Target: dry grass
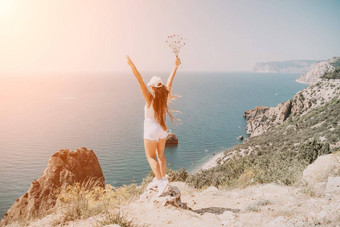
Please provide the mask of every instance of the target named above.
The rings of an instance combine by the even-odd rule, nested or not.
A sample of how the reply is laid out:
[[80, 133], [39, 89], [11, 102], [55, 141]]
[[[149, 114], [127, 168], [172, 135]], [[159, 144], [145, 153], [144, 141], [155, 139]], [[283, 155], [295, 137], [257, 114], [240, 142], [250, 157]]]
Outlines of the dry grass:
[[298, 192], [300, 192], [302, 194], [312, 197], [316, 197], [316, 193], [313, 187], [309, 186], [306, 186], [299, 188]]
[[106, 185], [105, 188], [97, 187], [90, 187], [86, 184], [81, 184], [77, 183], [73, 185], [70, 185], [61, 191], [57, 198], [57, 203], [54, 211], [62, 211], [64, 217], [63, 222], [71, 221], [79, 219], [87, 218], [99, 214], [105, 214], [110, 210], [119, 207], [122, 203], [127, 202], [132, 199], [140, 193], [138, 189], [136, 184], [126, 185], [121, 186], [123, 187], [116, 188], [109, 184]]
[[97, 223], [96, 227], [100, 227], [112, 224], [116, 224], [122, 227], [135, 227], [139, 226], [135, 224], [132, 220], [127, 220], [129, 219], [125, 218], [125, 214], [122, 214], [120, 210], [118, 212], [110, 213], [105, 214], [105, 216], [103, 220], [97, 222]]
[[236, 182], [236, 187], [244, 188], [248, 186], [254, 182], [254, 177], [257, 175], [251, 170], [246, 170], [238, 179]]

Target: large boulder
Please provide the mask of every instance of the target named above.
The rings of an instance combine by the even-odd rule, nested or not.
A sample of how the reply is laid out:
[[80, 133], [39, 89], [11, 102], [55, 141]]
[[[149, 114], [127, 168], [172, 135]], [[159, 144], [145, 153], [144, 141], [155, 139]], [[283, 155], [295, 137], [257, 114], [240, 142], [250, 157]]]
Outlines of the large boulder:
[[340, 151], [334, 153], [326, 155], [319, 156], [312, 164], [308, 165], [304, 171], [303, 170], [302, 182], [305, 184], [312, 186], [318, 183], [323, 182], [327, 182], [329, 176], [336, 175], [340, 170]]
[[182, 202], [181, 199], [181, 193], [177, 186], [173, 186], [169, 184], [163, 194], [159, 197], [156, 195], [158, 190], [153, 188], [147, 188], [142, 195], [141, 194], [137, 202], [145, 204], [147, 206], [153, 206], [157, 207], [162, 206], [160, 207], [169, 205], [186, 209], [190, 209], [187, 205], [187, 204]]
[[340, 172], [340, 151], [327, 155], [323, 155], [319, 157], [303, 171], [302, 181], [303, 185], [309, 187], [311, 191], [318, 195], [323, 195], [326, 193], [340, 193], [340, 178], [338, 175]]
[[338, 176], [336, 177], [328, 177], [328, 180], [326, 186], [325, 192], [328, 193], [340, 193], [340, 177]]
[[1, 219], [0, 225], [6, 225], [12, 222], [22, 220], [27, 220], [33, 218], [40, 217], [52, 209], [56, 203], [57, 196], [61, 189], [78, 182], [84, 185], [89, 189], [96, 186], [105, 187], [105, 181], [100, 164], [94, 152], [83, 147], [73, 151], [67, 149], [63, 149], [52, 155], [46, 168], [39, 179], [33, 181], [28, 191], [15, 202], [7, 212], [2, 220]]
[[178, 139], [176, 135], [172, 133], [169, 133], [166, 140], [166, 145], [177, 145], [178, 143]]

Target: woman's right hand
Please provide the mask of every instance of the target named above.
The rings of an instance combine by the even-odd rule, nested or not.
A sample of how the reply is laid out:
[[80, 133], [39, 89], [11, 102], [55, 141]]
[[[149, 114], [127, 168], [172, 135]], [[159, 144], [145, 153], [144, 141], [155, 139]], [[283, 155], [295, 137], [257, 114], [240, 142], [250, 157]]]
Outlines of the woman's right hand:
[[176, 58], [175, 65], [178, 66], [181, 64], [181, 60], [177, 57]]

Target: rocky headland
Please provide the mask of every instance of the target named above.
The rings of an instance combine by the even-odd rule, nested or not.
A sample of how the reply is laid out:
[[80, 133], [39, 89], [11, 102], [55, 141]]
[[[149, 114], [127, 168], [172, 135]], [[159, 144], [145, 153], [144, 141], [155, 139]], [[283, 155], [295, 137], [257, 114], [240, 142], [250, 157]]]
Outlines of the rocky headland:
[[53, 154], [49, 160], [46, 168], [38, 180], [34, 180], [26, 193], [15, 201], [15, 202], [7, 212], [1, 221], [0, 225], [7, 225], [14, 222], [36, 218], [40, 218], [47, 214], [51, 213], [56, 205], [57, 197], [61, 190], [76, 183], [80, 183], [90, 189], [97, 187], [105, 188], [105, 182], [101, 167], [94, 152], [83, 147], [73, 151], [67, 149], [63, 149]]
[[340, 89], [339, 91], [340, 84], [340, 80], [318, 80], [319, 82], [315, 83], [299, 92], [290, 100], [283, 102], [279, 104], [275, 107], [269, 107], [259, 106], [252, 109], [244, 112], [244, 116], [247, 121], [247, 133], [250, 137], [254, 136], [258, 136], [274, 127], [279, 125], [283, 123], [289, 116], [302, 116], [306, 114], [312, 110], [321, 106], [327, 103], [333, 99], [340, 99]]

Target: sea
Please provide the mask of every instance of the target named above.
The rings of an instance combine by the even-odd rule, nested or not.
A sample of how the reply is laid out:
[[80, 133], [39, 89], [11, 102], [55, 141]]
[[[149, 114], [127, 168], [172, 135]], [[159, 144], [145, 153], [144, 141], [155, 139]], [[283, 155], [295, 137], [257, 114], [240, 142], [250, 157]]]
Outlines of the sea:
[[[49, 158], [56, 152], [64, 148], [74, 150], [80, 147], [85, 147], [94, 151], [102, 168], [106, 183], [116, 187], [132, 183], [140, 184], [151, 170], [145, 156], [143, 140], [144, 100], [137, 81], [131, 72], [118, 73], [75, 74], [0, 75], [0, 217], [2, 217], [14, 202], [27, 191], [34, 179], [38, 179], [48, 163]], [[173, 103], [171, 107], [179, 112], [173, 114], [180, 120], [174, 123], [167, 119], [168, 128], [177, 135], [179, 142], [177, 146], [165, 147], [165, 154], [168, 168], [176, 170], [183, 168], [190, 173], [195, 171], [214, 155], [241, 142], [236, 138], [241, 135], [246, 138], [246, 119], [242, 116], [245, 111], [260, 105], [273, 106], [292, 98], [295, 93], [308, 86], [295, 82], [299, 74], [279, 74], [243, 72], [181, 72], [179, 69], [173, 83], [173, 93], [180, 96]], [[160, 76], [166, 82], [169, 72], [141, 72], [146, 82], [154, 75]]]

